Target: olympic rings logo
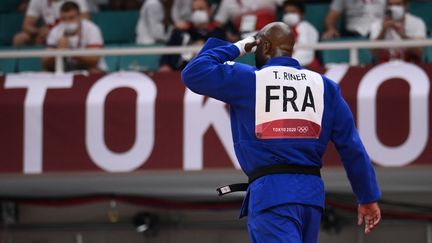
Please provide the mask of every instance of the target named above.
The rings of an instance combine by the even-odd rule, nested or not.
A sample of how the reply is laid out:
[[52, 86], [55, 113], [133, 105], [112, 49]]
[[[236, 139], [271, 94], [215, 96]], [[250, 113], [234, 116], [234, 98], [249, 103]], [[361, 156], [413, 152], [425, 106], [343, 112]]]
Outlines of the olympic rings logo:
[[303, 133], [307, 133], [309, 129], [308, 126], [298, 126], [297, 128], [298, 132]]

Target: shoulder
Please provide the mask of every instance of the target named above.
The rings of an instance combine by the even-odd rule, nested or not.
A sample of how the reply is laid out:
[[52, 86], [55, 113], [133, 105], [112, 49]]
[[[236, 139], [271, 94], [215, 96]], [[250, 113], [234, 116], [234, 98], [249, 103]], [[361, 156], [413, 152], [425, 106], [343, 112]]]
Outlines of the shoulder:
[[253, 73], [259, 70], [256, 67], [246, 64], [238, 62], [232, 61], [228, 61], [223, 64], [225, 65], [230, 65], [242, 72], [248, 72]]
[[64, 26], [60, 23], [56, 25], [49, 31], [49, 35], [51, 35], [55, 36], [61, 34], [63, 34], [64, 30]]
[[100, 32], [100, 28], [96, 24], [89, 20], [85, 19], [83, 19], [82, 22], [83, 27], [86, 31], [91, 32]]
[[330, 91], [331, 94], [337, 94], [339, 90], [340, 89], [338, 84], [334, 81], [327, 77], [327, 76], [320, 74], [322, 78], [327, 91]]
[[414, 26], [425, 26], [425, 22], [419, 17], [411, 14], [409, 13], [407, 13], [405, 17], [407, 19], [405, 20], [407, 25]]
[[87, 40], [88, 43], [86, 44], [99, 44], [103, 45], [103, 40], [102, 33], [98, 26], [92, 22], [88, 20], [84, 20], [82, 21], [83, 29], [83, 38]]
[[47, 37], [46, 44], [49, 46], [56, 45], [56, 44], [63, 35], [64, 31], [64, 28], [62, 24], [57, 24], [56, 26], [51, 29]]
[[297, 29], [301, 31], [307, 31], [309, 33], [314, 33], [318, 34], [318, 32], [316, 28], [309, 22], [305, 20], [302, 21], [298, 24]]
[[377, 19], [373, 21], [372, 20], [371, 27], [376, 27], [374, 28], [380, 27], [382, 26], [383, 20], [384, 19], [381, 18]]
[[298, 28], [303, 28], [312, 29], [316, 30], [316, 29], [310, 22], [306, 20], [303, 20], [298, 24]]

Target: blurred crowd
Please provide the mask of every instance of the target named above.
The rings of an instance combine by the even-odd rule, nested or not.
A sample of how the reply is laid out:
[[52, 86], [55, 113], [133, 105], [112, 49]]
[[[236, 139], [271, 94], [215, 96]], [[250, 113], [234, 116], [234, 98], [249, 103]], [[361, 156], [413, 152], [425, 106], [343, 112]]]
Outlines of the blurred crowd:
[[[296, 43], [313, 44], [323, 40], [344, 37], [359, 37], [377, 40], [427, 39], [427, 29], [425, 23], [421, 18], [410, 13], [408, 0], [353, 0], [307, 1], [308, 4], [312, 2], [330, 2], [330, 8], [323, 22], [325, 29], [321, 34], [317, 28], [305, 19], [306, 9], [304, 0], [267, 0], [263, 1], [251, 0], [117, 0], [23, 0], [17, 9], [24, 13], [23, 29], [13, 37], [13, 44], [16, 48], [25, 45], [44, 45], [48, 48], [59, 49], [100, 48], [104, 46], [103, 36], [99, 27], [91, 21], [91, 12], [103, 11], [104, 9], [117, 10], [139, 9], [140, 14], [136, 27], [136, 43], [144, 45], [163, 44], [171, 46], [202, 45], [209, 37], [216, 37], [233, 42], [252, 34], [272, 21], [283, 21], [291, 27], [296, 39]], [[393, 48], [391, 49], [374, 49], [373, 53], [376, 62], [383, 62], [394, 59], [401, 59], [412, 62], [421, 62], [423, 54], [423, 48]], [[104, 71], [106, 67], [103, 58], [96, 56], [70, 57], [65, 60], [66, 70], [86, 69], [92, 72]], [[193, 52], [181, 55], [166, 55], [161, 58], [159, 71], [179, 70], [194, 56]], [[303, 66], [313, 68], [321, 65], [319, 59], [313, 50], [296, 48], [293, 55]], [[54, 70], [54, 58], [44, 58], [43, 63], [44, 70]]]

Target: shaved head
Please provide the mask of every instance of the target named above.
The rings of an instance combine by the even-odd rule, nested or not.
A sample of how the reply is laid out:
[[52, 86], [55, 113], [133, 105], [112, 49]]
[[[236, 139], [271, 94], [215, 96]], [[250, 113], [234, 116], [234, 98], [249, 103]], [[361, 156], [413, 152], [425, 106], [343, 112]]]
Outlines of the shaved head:
[[293, 47], [295, 42], [294, 36], [288, 25], [282, 22], [274, 22], [265, 26], [260, 30], [256, 36], [256, 38], [259, 42], [255, 55], [256, 65], [259, 69], [260, 68], [265, 65], [269, 59], [279, 56], [287, 56], [291, 57], [293, 51]]

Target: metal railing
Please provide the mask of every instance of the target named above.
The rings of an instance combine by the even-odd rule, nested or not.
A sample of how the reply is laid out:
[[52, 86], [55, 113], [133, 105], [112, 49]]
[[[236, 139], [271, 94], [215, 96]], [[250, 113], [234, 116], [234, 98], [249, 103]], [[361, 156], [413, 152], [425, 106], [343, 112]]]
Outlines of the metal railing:
[[[44, 57], [55, 57], [55, 67], [56, 73], [63, 73], [64, 68], [62, 59], [65, 57], [72, 56], [124, 56], [143, 55], [166, 54], [180, 54], [193, 52], [194, 53], [198, 53], [202, 46], [185, 46], [180, 47], [141, 47], [119, 48], [88, 49], [62, 50], [14, 50], [0, 51], [0, 58], [21, 58]], [[321, 50], [349, 50], [349, 65], [354, 66], [359, 65], [359, 49], [399, 48], [420, 47], [432, 46], [432, 39], [425, 39], [423, 40], [384, 41], [351, 41], [329, 42], [321, 42], [316, 44], [306, 45], [298, 45], [298, 48]]]

